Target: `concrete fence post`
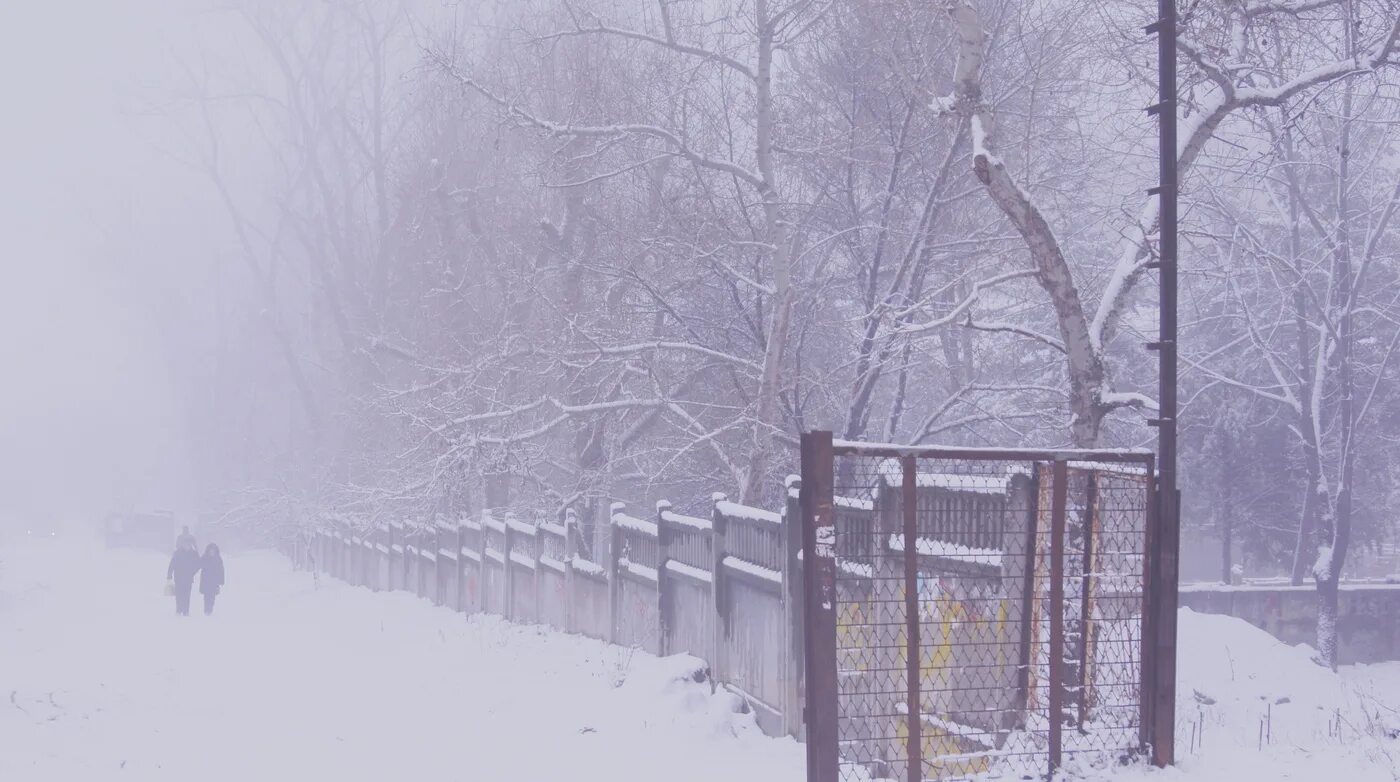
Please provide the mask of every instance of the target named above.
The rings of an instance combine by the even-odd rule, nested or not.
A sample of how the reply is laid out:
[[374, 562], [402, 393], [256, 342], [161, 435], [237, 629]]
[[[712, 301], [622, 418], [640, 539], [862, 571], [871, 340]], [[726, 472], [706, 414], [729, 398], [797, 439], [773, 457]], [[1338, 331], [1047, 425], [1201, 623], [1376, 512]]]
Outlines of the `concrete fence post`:
[[410, 591], [413, 587], [410, 580], [410, 575], [413, 571], [411, 558], [413, 555], [411, 549], [411, 537], [407, 525], [404, 525], [402, 538], [401, 577], [401, 583], [399, 588], [404, 591]]
[[577, 632], [574, 607], [576, 596], [576, 576], [574, 568], [574, 559], [577, 553], [578, 520], [574, 508], [567, 508], [562, 512], [565, 537], [564, 563], [565, 567], [565, 591], [564, 595], [565, 607], [565, 632]]
[[614, 522], [615, 516], [625, 511], [625, 503], [617, 502], [611, 504], [608, 520], [608, 538], [606, 570], [608, 589], [608, 641], [617, 643], [620, 612], [620, 588], [619, 561], [622, 544], [621, 527]]
[[543, 553], [544, 534], [540, 528], [544, 518], [537, 515], [535, 522], [535, 533], [532, 546], [534, 591], [534, 622], [544, 625], [542, 607], [544, 586], [541, 571], [541, 560]]
[[674, 625], [674, 602], [672, 592], [674, 585], [668, 573], [667, 563], [671, 559], [674, 533], [664, 516], [673, 507], [669, 501], [659, 500], [656, 505], [657, 545], [656, 571], [657, 576], [658, 636], [658, 656], [664, 656], [672, 652], [670, 636]]
[[463, 613], [468, 613], [466, 599], [467, 567], [467, 558], [463, 553], [466, 548], [466, 525], [460, 518], [457, 524], [456, 552], [457, 557], [457, 609]]
[[803, 683], [805, 668], [804, 652], [805, 648], [804, 631], [803, 586], [801, 567], [802, 535], [802, 519], [800, 501], [801, 478], [790, 474], [785, 481], [785, 498], [782, 530], [784, 546], [783, 590], [784, 628], [787, 643], [783, 658], [785, 686], [784, 690], [783, 719], [785, 733], [800, 737], [803, 732]]
[[727, 604], [728, 597], [726, 585], [727, 577], [724, 562], [727, 556], [728, 542], [728, 522], [719, 505], [728, 499], [724, 493], [713, 493], [712, 498], [712, 528], [711, 535], [712, 563], [711, 599], [715, 613], [714, 623], [713, 652], [714, 659], [710, 661], [712, 680], [717, 682], [725, 680], [726, 659], [725, 650], [728, 633], [729, 612]]
[[503, 519], [504, 541], [503, 559], [504, 595], [502, 614], [507, 620], [513, 619], [513, 608], [515, 592], [515, 581], [512, 563], [512, 557], [515, 544], [513, 526], [515, 517], [508, 511]]
[[478, 544], [478, 601], [477, 610], [481, 613], [486, 613], [490, 605], [487, 574], [489, 566], [489, 560], [487, 556], [489, 531], [492, 515], [490, 509], [483, 509], [480, 521]]

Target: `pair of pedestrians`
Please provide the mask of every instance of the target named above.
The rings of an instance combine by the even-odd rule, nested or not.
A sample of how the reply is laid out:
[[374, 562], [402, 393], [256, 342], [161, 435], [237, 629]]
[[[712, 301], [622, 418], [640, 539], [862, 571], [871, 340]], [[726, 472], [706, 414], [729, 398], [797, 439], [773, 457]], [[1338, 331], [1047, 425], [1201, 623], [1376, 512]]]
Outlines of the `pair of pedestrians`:
[[204, 598], [204, 611], [206, 615], [212, 614], [216, 598], [224, 582], [225, 573], [222, 559], [217, 544], [208, 544], [202, 557], [198, 552], [193, 536], [185, 529], [179, 538], [167, 572], [167, 580], [172, 582], [177, 615], [189, 616], [191, 594], [196, 574], [200, 575], [200, 591]]

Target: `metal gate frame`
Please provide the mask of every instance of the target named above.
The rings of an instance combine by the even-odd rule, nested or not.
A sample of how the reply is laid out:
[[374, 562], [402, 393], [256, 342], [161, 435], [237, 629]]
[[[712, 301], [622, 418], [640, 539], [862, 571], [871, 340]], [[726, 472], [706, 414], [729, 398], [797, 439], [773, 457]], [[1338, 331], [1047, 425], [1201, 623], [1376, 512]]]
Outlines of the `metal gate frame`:
[[[1172, 763], [1175, 701], [1177, 591], [1174, 576], [1179, 544], [1176, 530], [1160, 529], [1153, 454], [1147, 451], [1089, 450], [985, 449], [929, 446], [907, 447], [834, 441], [830, 431], [804, 432], [801, 439], [801, 493], [805, 652], [805, 719], [809, 782], [838, 782], [841, 773], [839, 713], [835, 466], [838, 455], [897, 459], [902, 467], [903, 541], [917, 540], [917, 461], [921, 459], [1020, 461], [1051, 466], [1050, 606], [1064, 600], [1064, 549], [1068, 463], [1091, 462], [1140, 466], [1146, 469], [1140, 701], [1140, 748], [1157, 767]], [[904, 707], [908, 782], [923, 782], [920, 648], [917, 582], [920, 556], [903, 554], [907, 682], [907, 703]], [[1048, 665], [1048, 714], [1059, 714], [1064, 687], [1061, 665]], [[1049, 613], [1049, 660], [1062, 659], [1064, 646], [1063, 611]], [[1046, 772], [1051, 775], [1061, 762], [1061, 720], [1050, 719]]]

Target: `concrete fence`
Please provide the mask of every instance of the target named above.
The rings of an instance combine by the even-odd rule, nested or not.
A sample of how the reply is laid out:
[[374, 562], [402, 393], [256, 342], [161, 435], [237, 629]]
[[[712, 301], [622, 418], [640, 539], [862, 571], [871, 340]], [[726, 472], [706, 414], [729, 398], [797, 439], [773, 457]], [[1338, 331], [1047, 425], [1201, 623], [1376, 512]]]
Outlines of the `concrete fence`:
[[[566, 512], [556, 520], [526, 522], [502, 512], [446, 522], [370, 526], [343, 520], [323, 524], [299, 553], [323, 573], [376, 590], [406, 590], [459, 612], [497, 614], [513, 621], [539, 624], [658, 654], [687, 653], [708, 661], [711, 679], [741, 695], [766, 733], [799, 735], [803, 733], [804, 655], [799, 480], [789, 477], [781, 511], [744, 506], [714, 494], [706, 516], [685, 516], [663, 501], [644, 513], [613, 504], [604, 529], [606, 545], [589, 547], [579, 518]], [[914, 550], [921, 614], [943, 667], [946, 696], [929, 702], [936, 711], [963, 715], [978, 711], [970, 701], [993, 691], [1009, 702], [1035, 702], [1041, 683], [1038, 632], [1040, 617], [1026, 606], [1041, 605], [1049, 526], [1035, 521], [1047, 504], [1026, 475], [1010, 471], [958, 483], [943, 473], [920, 473], [915, 493], [921, 526]], [[902, 579], [881, 571], [904, 559], [904, 540], [893, 524], [902, 517], [901, 492], [886, 490], [855, 497], [837, 496], [839, 586], [848, 615], [839, 636], [843, 668], [869, 678], [904, 665], [890, 641], [881, 639], [893, 620], [879, 616], [888, 605], [906, 606]], [[1096, 573], [1091, 591], [1087, 574], [1067, 579], [1080, 616], [1093, 617], [1096, 629], [1075, 648], [1135, 655], [1137, 646], [1113, 631], [1141, 623], [1140, 552], [1143, 518], [1133, 485], [1114, 488], [1120, 478], [1102, 477], [1087, 517], [1095, 519], [1093, 552], [1069, 559]], [[1104, 678], [1114, 670], [1135, 670], [1124, 663], [1097, 667], [1091, 690], [1127, 685]], [[974, 714], [966, 717], [967, 730], [1005, 730]], [[971, 751], [955, 741], [944, 752]]]
[[[1180, 605], [1200, 612], [1229, 615], [1242, 619], [1268, 632], [1285, 643], [1316, 645], [1317, 595], [1313, 586], [1231, 586], [1219, 584], [1182, 585], [1180, 592]], [[1400, 584], [1342, 584], [1340, 592], [1338, 628], [1340, 662], [1344, 664], [1377, 662], [1400, 659]]]
[[684, 652], [708, 661], [711, 679], [741, 695], [767, 733], [801, 735], [802, 660], [797, 479], [788, 479], [785, 508], [780, 512], [744, 506], [715, 494], [708, 517], [684, 516], [662, 501], [651, 513], [636, 515], [622, 503], [612, 505], [607, 532], [610, 542], [596, 562], [583, 555], [581, 526], [572, 511], [555, 521], [524, 522], [509, 514], [486, 513], [477, 518], [421, 524], [392, 523], [368, 528], [343, 520], [326, 524], [310, 538], [303, 555], [315, 569], [338, 579], [375, 590], [405, 590], [462, 613], [492, 613], [520, 623], [540, 624], [661, 655]]

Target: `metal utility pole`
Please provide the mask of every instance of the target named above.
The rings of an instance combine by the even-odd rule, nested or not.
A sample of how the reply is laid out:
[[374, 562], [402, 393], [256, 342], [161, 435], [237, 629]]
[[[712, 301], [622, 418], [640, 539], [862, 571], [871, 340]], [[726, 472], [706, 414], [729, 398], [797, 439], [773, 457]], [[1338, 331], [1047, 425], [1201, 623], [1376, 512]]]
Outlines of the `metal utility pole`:
[[1146, 575], [1149, 580], [1152, 667], [1146, 672], [1152, 679], [1153, 723], [1146, 732], [1152, 745], [1152, 761], [1159, 766], [1173, 763], [1177, 620], [1177, 590], [1179, 542], [1179, 491], [1177, 486], [1178, 280], [1178, 228], [1177, 51], [1178, 20], [1175, 0], [1158, 0], [1159, 19], [1145, 29], [1158, 37], [1159, 101], [1147, 110], [1159, 119], [1159, 185], [1149, 191], [1159, 198], [1159, 257], [1152, 263], [1159, 275], [1159, 340], [1147, 346], [1159, 353], [1159, 416], [1153, 423], [1158, 429], [1155, 551], [1150, 552], [1151, 572]]

